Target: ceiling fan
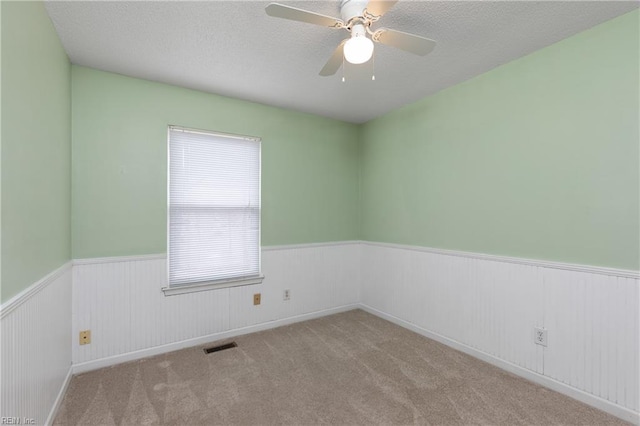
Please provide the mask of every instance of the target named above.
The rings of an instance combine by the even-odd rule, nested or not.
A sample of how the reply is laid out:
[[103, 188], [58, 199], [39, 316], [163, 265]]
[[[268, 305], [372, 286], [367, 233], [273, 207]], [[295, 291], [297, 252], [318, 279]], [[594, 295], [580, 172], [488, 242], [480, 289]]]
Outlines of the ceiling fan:
[[385, 44], [408, 52], [423, 56], [431, 52], [435, 46], [435, 41], [424, 37], [386, 28], [381, 28], [373, 31], [370, 26], [377, 21], [399, 1], [397, 0], [341, 0], [341, 19], [277, 3], [271, 3], [266, 8], [266, 13], [270, 16], [292, 20], [339, 29], [345, 29], [351, 33], [351, 37], [342, 41], [320, 72], [320, 76], [329, 76], [335, 74], [343, 63], [343, 58], [353, 64], [361, 64], [367, 62], [373, 56], [374, 42]]

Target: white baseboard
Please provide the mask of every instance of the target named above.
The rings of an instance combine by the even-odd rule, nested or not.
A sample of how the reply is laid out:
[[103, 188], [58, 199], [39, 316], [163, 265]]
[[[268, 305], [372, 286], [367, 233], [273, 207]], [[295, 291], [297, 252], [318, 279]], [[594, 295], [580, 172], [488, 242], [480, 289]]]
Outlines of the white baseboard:
[[640, 414], [601, 398], [585, 392], [555, 380], [501, 359], [420, 327], [392, 315], [387, 314], [364, 304], [357, 306], [363, 310], [423, 336], [434, 340], [514, 374], [546, 387], [627, 421], [637, 425], [640, 425]]
[[52, 407], [45, 423], [45, 426], [52, 425], [58, 412], [63, 400], [73, 375], [73, 368], [74, 367], [70, 366], [68, 372], [60, 389]]
[[267, 322], [199, 337], [127, 353], [76, 364], [72, 366], [73, 374], [78, 374], [122, 363], [157, 355], [221, 340], [283, 326], [352, 310], [361, 307], [357, 304], [351, 304], [342, 306], [295, 316]]

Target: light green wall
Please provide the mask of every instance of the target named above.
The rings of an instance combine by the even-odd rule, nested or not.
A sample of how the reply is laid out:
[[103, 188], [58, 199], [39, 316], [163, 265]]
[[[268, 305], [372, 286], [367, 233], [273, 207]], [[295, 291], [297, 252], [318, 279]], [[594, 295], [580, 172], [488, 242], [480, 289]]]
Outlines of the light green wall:
[[512, 62], [368, 123], [362, 128], [362, 238], [369, 240], [639, 270], [639, 31], [639, 13], [635, 11]]
[[99, 71], [82, 67], [72, 66], [73, 131], [73, 258], [161, 253], [166, 251], [166, 231], [167, 125], [174, 125], [262, 137], [262, 245], [275, 245], [356, 239], [358, 235], [358, 126], [315, 116]]
[[1, 220], [2, 290], [1, 300], [6, 301], [70, 259], [70, 148], [71, 134], [70, 95], [70, 65], [42, 2], [15, 2], [1, 1], [2, 106], [1, 187], [2, 216]]
[[2, 157], [2, 114], [2, 62], [1, 45], [2, 23], [2, 8], [0, 3], [0, 304], [3, 301], [2, 296], [2, 241], [2, 225], [1, 227], [2, 219]]
[[[70, 65], [41, 3], [2, 3], [2, 130], [1, 172], [2, 298], [3, 302], [70, 258], [70, 233], [76, 258], [165, 252], [166, 240], [166, 126], [171, 124], [263, 137], [263, 245], [363, 239], [635, 269], [639, 269], [638, 28], [638, 12], [623, 16], [361, 126]], [[70, 204], [70, 131], [73, 135], [72, 208]]]

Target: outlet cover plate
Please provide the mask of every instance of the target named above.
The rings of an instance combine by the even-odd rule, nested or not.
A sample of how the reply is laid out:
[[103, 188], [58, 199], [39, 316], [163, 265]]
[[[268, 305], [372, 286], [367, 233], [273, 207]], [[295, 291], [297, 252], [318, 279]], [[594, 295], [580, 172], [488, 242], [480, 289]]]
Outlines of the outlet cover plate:
[[534, 330], [534, 343], [545, 347], [547, 346], [547, 329], [540, 327], [535, 327]]
[[91, 342], [91, 330], [84, 330], [79, 332], [79, 344], [82, 345], [90, 344]]

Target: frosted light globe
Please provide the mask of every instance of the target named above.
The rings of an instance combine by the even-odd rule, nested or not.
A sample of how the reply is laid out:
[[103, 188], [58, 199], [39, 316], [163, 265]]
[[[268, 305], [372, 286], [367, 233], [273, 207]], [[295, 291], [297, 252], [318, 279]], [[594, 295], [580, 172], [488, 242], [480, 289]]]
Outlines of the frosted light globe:
[[374, 46], [373, 42], [365, 36], [360, 36], [356, 35], [347, 41], [344, 46], [344, 56], [347, 61], [353, 64], [361, 64], [367, 62], [372, 57]]

